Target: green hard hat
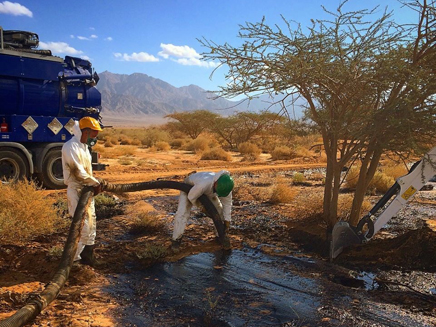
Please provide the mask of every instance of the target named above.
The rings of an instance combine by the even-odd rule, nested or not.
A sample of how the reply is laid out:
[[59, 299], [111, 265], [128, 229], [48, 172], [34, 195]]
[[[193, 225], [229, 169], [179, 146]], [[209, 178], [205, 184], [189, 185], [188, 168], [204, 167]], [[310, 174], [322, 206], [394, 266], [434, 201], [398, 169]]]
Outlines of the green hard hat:
[[224, 174], [220, 176], [216, 182], [216, 187], [215, 187], [217, 195], [220, 197], [224, 197], [228, 196], [233, 189], [234, 185], [234, 183], [233, 179], [230, 175], [226, 174]]

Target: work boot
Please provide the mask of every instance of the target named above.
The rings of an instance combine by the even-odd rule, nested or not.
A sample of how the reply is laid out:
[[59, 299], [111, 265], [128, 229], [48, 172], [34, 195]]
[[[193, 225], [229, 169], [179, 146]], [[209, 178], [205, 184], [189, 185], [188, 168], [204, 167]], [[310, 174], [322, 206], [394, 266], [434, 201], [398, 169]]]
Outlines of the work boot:
[[94, 254], [94, 251], [95, 245], [86, 245], [80, 255], [82, 257], [81, 258], [80, 262], [83, 264], [88, 265], [94, 268], [95, 268], [100, 265], [100, 263], [96, 258]]
[[171, 240], [171, 250], [174, 252], [172, 253], [176, 253], [180, 252], [180, 247], [182, 239], [180, 238], [176, 240]]

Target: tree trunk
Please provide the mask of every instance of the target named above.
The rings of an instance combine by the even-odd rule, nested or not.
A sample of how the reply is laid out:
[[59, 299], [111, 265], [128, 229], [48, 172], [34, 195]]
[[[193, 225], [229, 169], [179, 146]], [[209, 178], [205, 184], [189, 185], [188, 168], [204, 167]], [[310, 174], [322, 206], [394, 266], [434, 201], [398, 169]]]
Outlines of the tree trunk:
[[349, 222], [351, 225], [356, 226], [359, 221], [361, 217], [361, 212], [362, 206], [364, 199], [366, 193], [370, 182], [374, 176], [381, 157], [382, 151], [381, 149], [377, 149], [373, 150], [368, 149], [368, 150], [362, 164], [359, 174], [359, 178], [357, 183], [352, 205]]

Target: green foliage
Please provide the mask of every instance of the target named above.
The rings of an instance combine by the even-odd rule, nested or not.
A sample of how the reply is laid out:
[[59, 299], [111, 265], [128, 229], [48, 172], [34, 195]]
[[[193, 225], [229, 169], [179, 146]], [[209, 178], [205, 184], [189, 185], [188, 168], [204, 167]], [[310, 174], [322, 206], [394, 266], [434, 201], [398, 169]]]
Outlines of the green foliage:
[[[243, 41], [236, 48], [228, 43], [221, 44], [203, 39], [198, 41], [209, 50], [202, 55], [205, 60], [215, 60], [229, 69], [225, 77], [232, 82], [220, 87], [220, 95], [226, 97], [253, 94], [285, 94], [290, 101], [287, 108], [291, 109], [298, 99], [302, 100], [308, 117], [316, 124], [316, 128], [323, 137], [324, 150], [327, 156], [326, 193], [324, 219], [331, 227], [337, 220], [337, 202], [341, 171], [357, 153], [365, 153], [364, 157], [372, 159], [362, 161], [368, 179], [372, 178], [382, 153], [387, 150], [409, 153], [411, 149], [423, 149], [436, 141], [436, 128], [434, 96], [436, 91], [436, 38], [427, 36], [433, 35], [435, 21], [434, 4], [415, 1], [405, 4], [402, 9], [409, 14], [416, 14], [416, 24], [400, 26], [394, 22], [392, 12], [365, 9], [349, 12], [345, 11], [347, 0], [340, 2], [336, 10], [324, 9], [331, 18], [312, 20], [312, 26], [306, 29], [283, 18], [284, 28], [279, 25], [269, 26], [265, 20], [255, 23], [247, 22], [240, 27], [239, 36]], [[368, 181], [362, 178], [352, 212], [358, 215]], [[235, 134], [231, 142], [231, 146], [237, 143]]]
[[171, 129], [177, 130], [188, 135], [193, 139], [196, 139], [202, 132], [211, 127], [215, 118], [220, 116], [207, 110], [196, 110], [191, 112], [178, 112], [165, 116], [165, 117], [174, 119], [178, 122], [171, 125]]

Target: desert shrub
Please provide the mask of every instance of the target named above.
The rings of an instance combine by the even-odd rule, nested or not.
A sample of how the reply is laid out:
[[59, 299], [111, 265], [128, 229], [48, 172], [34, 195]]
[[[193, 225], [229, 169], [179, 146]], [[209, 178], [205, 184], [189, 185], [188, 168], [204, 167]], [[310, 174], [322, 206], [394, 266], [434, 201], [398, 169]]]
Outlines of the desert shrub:
[[295, 151], [290, 148], [286, 146], [277, 146], [271, 153], [271, 159], [274, 160], [289, 160], [295, 158], [296, 156]]
[[293, 184], [297, 185], [306, 183], [306, 178], [303, 173], [295, 172], [292, 178], [292, 180]]
[[202, 137], [197, 137], [196, 139], [192, 140], [185, 145], [184, 148], [185, 150], [190, 151], [197, 153], [200, 153], [205, 151], [209, 149], [209, 146], [210, 140], [206, 138]]
[[134, 138], [131, 142], [131, 144], [135, 146], [139, 146], [142, 145], [142, 144], [141, 140], [140, 140], [136, 138]]
[[169, 143], [172, 148], [178, 149], [183, 147], [187, 142], [187, 140], [182, 138], [178, 138], [171, 140], [170, 143]]
[[120, 158], [119, 160], [118, 158], [118, 163], [122, 165], [132, 165], [133, 163], [133, 161], [131, 159], [127, 158]]
[[248, 142], [243, 142], [245, 143], [241, 143], [238, 147], [238, 151], [243, 155], [244, 159], [249, 160], [254, 160], [258, 159], [261, 153], [261, 150], [256, 144]]
[[135, 253], [137, 257], [139, 260], [143, 260], [147, 262], [155, 262], [162, 258], [166, 256], [168, 252], [168, 248], [162, 245], [154, 244], [146, 244], [142, 250], [140, 251], [136, 251]]
[[102, 193], [93, 198], [95, 202], [95, 207], [97, 219], [103, 219], [110, 218], [114, 216], [123, 214], [124, 210], [123, 203], [113, 196], [105, 194], [106, 193]]
[[157, 141], [155, 145], [154, 145], [157, 151], [168, 151], [172, 148], [171, 147], [168, 142], [163, 141], [159, 141], [158, 143]]
[[[373, 179], [369, 182], [368, 191], [372, 193], [379, 192], [385, 193], [395, 182], [394, 178], [378, 170], [374, 175]], [[358, 181], [359, 175], [359, 166], [353, 166], [348, 170], [346, 178], [346, 182], [345, 184], [347, 188], [355, 189]]]
[[119, 137], [119, 144], [122, 145], [131, 145], [132, 143], [132, 139], [129, 137], [123, 134], [122, 133]]
[[68, 224], [67, 220], [63, 219], [58, 215], [52, 199], [46, 197], [39, 190], [35, 183], [24, 181], [10, 184], [0, 184], [0, 244], [4, 244], [28, 241], [38, 236], [50, 234], [64, 227]]
[[201, 156], [201, 160], [216, 160], [231, 161], [231, 157], [232, 158], [230, 154], [221, 148], [217, 147], [210, 149], [203, 152]]
[[294, 151], [295, 153], [295, 157], [298, 158], [311, 157], [315, 157], [315, 153], [308, 148], [301, 146], [297, 146]]
[[140, 212], [134, 220], [130, 227], [129, 233], [137, 235], [138, 234], [151, 234], [162, 231], [165, 227], [165, 224], [159, 219], [159, 215], [155, 212]]
[[359, 175], [359, 169], [361, 169], [357, 166], [351, 166], [346, 173], [345, 184], [346, 187], [351, 189], [355, 189], [356, 186], [358, 181]]
[[[321, 217], [323, 210], [323, 192], [302, 192], [298, 194], [293, 202], [295, 209], [294, 213], [296, 217], [302, 218], [317, 217]], [[338, 218], [342, 220], [348, 220], [351, 210], [353, 199], [353, 194], [339, 194], [338, 203]], [[368, 200], [364, 200], [361, 210], [361, 216], [369, 210], [371, 206], [370, 202]]]
[[287, 184], [283, 182], [280, 181], [273, 187], [271, 196], [270, 201], [271, 202], [275, 204], [284, 203], [291, 203], [294, 199], [298, 192], [297, 190], [291, 187]]
[[106, 140], [104, 144], [104, 147], [113, 147], [114, 145], [111, 141], [107, 140]]
[[395, 181], [393, 177], [387, 175], [383, 172], [379, 171], [377, 171], [374, 176], [369, 185], [369, 190], [373, 192], [374, 193], [379, 192], [384, 193], [388, 191], [390, 187], [394, 184]]
[[109, 150], [105, 151], [102, 152], [96, 149], [95, 149], [97, 152], [101, 152], [104, 156], [106, 158], [113, 158], [111, 159], [118, 158], [124, 156], [133, 156], [137, 148], [138, 147], [132, 146], [127, 145], [125, 146], [117, 146]]
[[402, 176], [406, 175], [408, 172], [407, 168], [402, 164], [395, 164], [391, 163], [383, 167], [382, 170], [386, 175], [391, 177], [395, 180]]
[[162, 128], [153, 127], [151, 128], [145, 129], [142, 134], [139, 138], [144, 146], [149, 147], [150, 147], [156, 144], [157, 142], [162, 141], [169, 142], [171, 138], [168, 132], [162, 129]]

